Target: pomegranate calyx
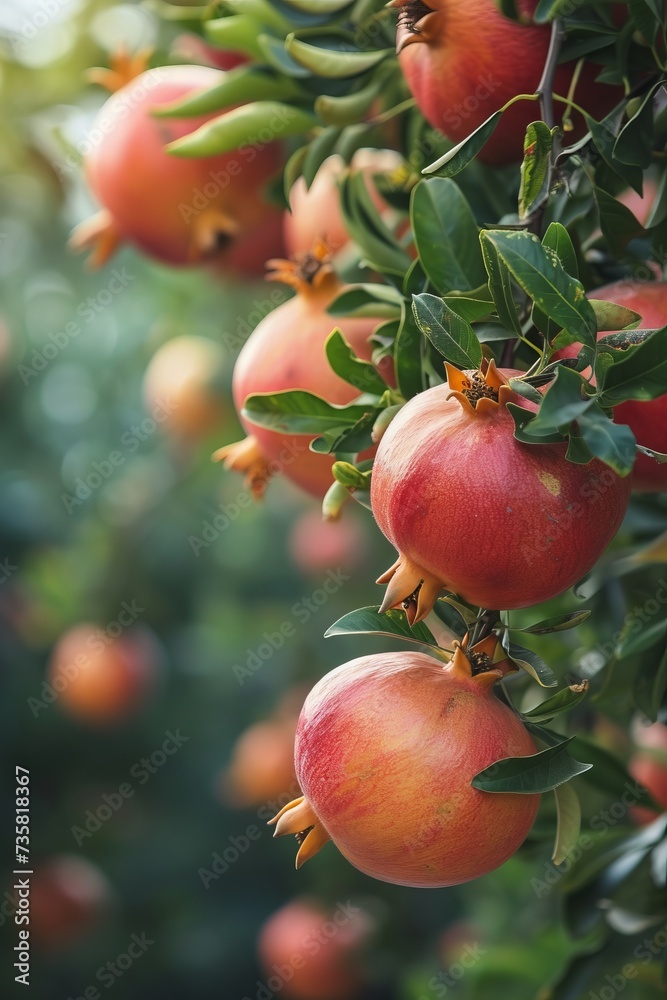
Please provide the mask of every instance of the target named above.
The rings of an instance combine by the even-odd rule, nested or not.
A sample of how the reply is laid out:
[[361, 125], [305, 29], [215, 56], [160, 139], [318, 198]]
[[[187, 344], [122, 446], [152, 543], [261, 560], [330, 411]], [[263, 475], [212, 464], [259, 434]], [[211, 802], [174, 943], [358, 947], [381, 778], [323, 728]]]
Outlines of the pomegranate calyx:
[[395, 8], [399, 10], [396, 51], [400, 53], [407, 45], [417, 42], [430, 42], [435, 36], [434, 25], [433, 23], [438, 12], [423, 0], [391, 0], [386, 6], [390, 8]]
[[444, 583], [415, 564], [402, 554], [397, 561], [375, 582], [379, 584], [388, 584], [384, 599], [380, 608], [381, 615], [393, 608], [403, 608], [409, 623], [412, 626], [423, 620], [431, 611], [439, 593], [445, 587]]
[[284, 806], [275, 817], [268, 821], [268, 825], [275, 825], [274, 837], [278, 837], [288, 834], [294, 834], [300, 847], [296, 857], [296, 868], [298, 869], [317, 853], [331, 838], [321, 823], [312, 807], [305, 796], [301, 796]]
[[216, 208], [210, 207], [196, 217], [193, 227], [193, 240], [190, 249], [190, 258], [195, 261], [212, 257], [228, 248], [230, 244], [239, 233], [240, 228], [236, 220]]
[[94, 67], [87, 70], [85, 76], [88, 82], [98, 84], [111, 93], [116, 92], [147, 70], [149, 61], [153, 52], [153, 48], [143, 48], [132, 54], [121, 47], [110, 57], [110, 68]]
[[102, 209], [89, 218], [78, 224], [73, 230], [68, 243], [69, 248], [75, 252], [91, 251], [85, 265], [91, 270], [97, 270], [106, 264], [108, 260], [112, 257], [122, 242], [122, 237], [111, 215], [106, 209]]
[[482, 684], [491, 686], [509, 673], [517, 672], [519, 668], [509, 659], [496, 634], [492, 633], [469, 647], [469, 634], [467, 633], [460, 644], [470, 666], [471, 675]]
[[448, 386], [452, 390], [447, 398], [455, 398], [467, 412], [478, 415], [497, 411], [499, 407], [516, 400], [516, 395], [511, 389], [506, 378], [496, 367], [495, 360], [487, 363], [483, 361], [481, 370], [461, 370], [445, 361], [445, 366]]
[[339, 282], [331, 264], [332, 256], [331, 249], [324, 240], [318, 240], [309, 252], [295, 255], [293, 259], [272, 259], [267, 262], [267, 279], [281, 282], [291, 287], [299, 294], [307, 295], [310, 290], [320, 293], [328, 285], [332, 285], [332, 295]]
[[245, 483], [255, 500], [260, 500], [264, 494], [271, 476], [269, 464], [256, 439], [252, 434], [241, 441], [221, 447], [212, 454], [212, 461], [222, 461], [225, 468], [245, 474]]

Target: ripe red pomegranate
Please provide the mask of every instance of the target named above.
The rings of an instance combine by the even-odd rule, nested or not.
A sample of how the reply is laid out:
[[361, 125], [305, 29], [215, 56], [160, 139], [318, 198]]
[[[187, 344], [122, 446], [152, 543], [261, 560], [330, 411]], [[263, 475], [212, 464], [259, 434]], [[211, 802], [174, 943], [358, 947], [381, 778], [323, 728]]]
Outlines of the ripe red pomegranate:
[[[301, 176], [292, 187], [289, 197], [291, 212], [286, 212], [284, 218], [284, 236], [287, 252], [291, 255], [308, 253], [318, 240], [324, 240], [333, 253], [347, 245], [350, 239], [340, 208], [340, 197], [337, 182], [347, 168], [342, 156], [332, 155], [321, 165], [311, 186], [307, 189], [305, 179]], [[353, 172], [361, 171], [366, 178], [367, 188], [378, 210], [386, 209], [386, 205], [372, 181], [374, 174], [388, 173], [398, 170], [403, 162], [401, 155], [393, 150], [359, 149], [353, 157], [348, 168]]]
[[[628, 280], [597, 289], [589, 298], [607, 300], [636, 311], [643, 317], [638, 328], [648, 329], [660, 328], [667, 324], [667, 282], [640, 282]], [[660, 452], [667, 452], [667, 393], [653, 400], [641, 401], [631, 400], [615, 407], [614, 418], [617, 423], [630, 425], [638, 443]], [[655, 492], [667, 489], [667, 464], [661, 464], [638, 451], [633, 471], [632, 484], [634, 490], [642, 492]], [[575, 357], [581, 348], [581, 344], [573, 344], [556, 352], [555, 358]], [[608, 335], [609, 331], [598, 331], [598, 338]]]
[[160, 655], [156, 640], [148, 629], [135, 625], [115, 638], [95, 624], [83, 623], [70, 629], [62, 635], [55, 647], [49, 662], [48, 679], [58, 698], [58, 703], [70, 714], [91, 724], [112, 724], [123, 720], [143, 705], [156, 686], [160, 668]]
[[[370, 360], [372, 349], [369, 339], [378, 321], [373, 319], [334, 318], [325, 311], [343, 289], [344, 285], [321, 256], [306, 255], [298, 262], [272, 261], [276, 268], [272, 276], [294, 287], [297, 295], [278, 307], [261, 321], [244, 346], [236, 362], [233, 380], [234, 401], [239, 414], [248, 395], [292, 389], [307, 390], [323, 397], [333, 404], [346, 404], [359, 395], [359, 391], [335, 374], [330, 367], [325, 352], [325, 342], [337, 325], [360, 358]], [[241, 417], [244, 427], [249, 435], [244, 441], [221, 448], [213, 456], [215, 460], [224, 460], [226, 467], [244, 472], [254, 496], [262, 496], [271, 473], [280, 472], [311, 495], [322, 497], [332, 483], [331, 469], [334, 459], [330, 456], [314, 454], [308, 447], [312, 437], [288, 434], [262, 428]]]
[[[662, 807], [667, 811], [667, 727], [658, 721], [652, 725], [641, 728], [636, 733], [636, 743], [640, 748], [630, 761], [629, 770], [633, 777], [645, 787]], [[642, 825], [652, 822], [657, 816], [657, 812], [642, 806], [635, 806], [632, 810], [633, 820]]]
[[202, 65], [163, 66], [141, 73], [111, 96], [101, 110], [89, 134], [90, 149], [85, 158], [85, 173], [91, 189], [103, 207], [102, 211], [76, 228], [71, 241], [75, 249], [92, 248], [92, 266], [101, 266], [125, 239], [147, 254], [174, 266], [213, 261], [244, 272], [258, 274], [267, 257], [280, 251], [282, 214], [268, 206], [261, 194], [267, 182], [280, 166], [280, 151], [277, 143], [199, 159], [182, 158], [165, 152], [165, 145], [194, 131], [215, 115], [186, 119], [158, 119], [151, 114], [156, 107], [174, 102], [191, 92], [211, 87], [221, 79], [220, 71]]
[[113, 892], [105, 876], [99, 868], [84, 858], [76, 855], [63, 854], [54, 856], [36, 865], [30, 886], [30, 935], [41, 949], [57, 950], [73, 944], [83, 938], [100, 920], [108, 909], [113, 898]]
[[379, 527], [400, 553], [398, 561], [378, 582], [389, 583], [382, 610], [407, 603], [408, 618], [418, 622], [428, 614], [441, 588], [453, 591], [474, 605], [495, 609], [512, 609], [540, 603], [566, 590], [591, 568], [620, 526], [628, 503], [631, 477], [621, 479], [599, 460], [580, 466], [565, 460], [565, 444], [525, 445], [513, 438], [514, 423], [506, 405], [510, 400], [530, 410], [537, 408], [509, 390], [508, 378], [521, 373], [497, 369], [492, 361], [485, 372], [462, 372], [447, 364], [448, 382], [416, 395], [395, 417], [379, 444], [371, 481], [371, 504]]
[[[550, 43], [550, 26], [521, 24], [502, 15], [493, 0], [393, 0], [392, 6], [399, 8], [397, 50], [402, 71], [420, 109], [429, 122], [454, 142], [460, 142], [510, 99], [520, 94], [533, 94], [540, 81]], [[479, 159], [495, 166], [521, 159], [526, 126], [540, 116], [535, 102], [520, 102], [506, 111], [499, 125], [479, 154]], [[576, 85], [573, 100], [597, 119], [603, 117], [623, 96], [621, 88], [594, 82], [601, 68], [587, 60]], [[555, 73], [554, 93], [567, 97], [576, 63], [572, 61], [560, 65]], [[567, 135], [571, 142], [585, 133], [585, 124], [580, 114], [573, 111], [574, 130]], [[537, 5], [537, 0], [518, 0], [518, 10], [529, 21]], [[558, 102], [554, 111], [559, 123], [566, 105]]]
[[524, 841], [534, 821], [540, 796], [481, 792], [470, 785], [474, 775], [503, 757], [532, 755], [537, 752], [529, 734], [516, 715], [493, 695], [492, 686], [510, 667], [506, 660], [492, 664], [497, 641], [493, 636], [471, 649], [469, 658], [458, 644], [452, 660], [445, 665], [420, 652], [375, 654], [350, 661], [323, 677], [309, 694], [298, 722], [295, 751], [297, 777], [305, 795], [286, 806], [275, 819], [277, 835], [296, 834], [300, 844], [297, 868], [331, 839], [355, 868], [382, 881], [418, 887], [436, 887], [463, 883], [493, 870], [506, 861]]
[[362, 909], [348, 902], [332, 911], [317, 902], [298, 898], [288, 903], [271, 916], [261, 928], [258, 943], [259, 956], [265, 974], [267, 987], [275, 993], [290, 1000], [345, 1000], [359, 995], [367, 981], [360, 960], [360, 954], [373, 928], [372, 918]]

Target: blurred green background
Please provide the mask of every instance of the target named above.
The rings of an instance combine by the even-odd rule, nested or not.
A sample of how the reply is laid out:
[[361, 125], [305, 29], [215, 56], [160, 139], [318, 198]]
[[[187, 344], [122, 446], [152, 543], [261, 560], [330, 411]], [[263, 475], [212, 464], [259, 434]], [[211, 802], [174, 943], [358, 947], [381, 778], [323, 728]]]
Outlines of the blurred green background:
[[[33, 899], [35, 922], [30, 995], [41, 1000], [86, 996], [86, 990], [115, 988], [119, 996], [233, 1000], [289, 993], [288, 986], [272, 992], [255, 953], [258, 933], [268, 917], [295, 897], [310, 896], [332, 910], [349, 900], [369, 913], [373, 928], [364, 957], [366, 998], [533, 997], [574, 950], [559, 926], [559, 897], [530, 883], [548, 865], [549, 845], [537, 839], [501, 870], [462, 889], [426, 891], [386, 886], [358, 874], [331, 846], [297, 875], [293, 841], [273, 842], [264, 819], [295, 790], [287, 772], [270, 795], [232, 787], [228, 770], [235, 742], [249, 726], [273, 717], [287, 744], [299, 698], [326, 670], [358, 654], [393, 647], [376, 639], [322, 639], [326, 627], [351, 608], [372, 603], [369, 585], [393, 556], [362, 508], [345, 512], [345, 525], [328, 561], [321, 561], [317, 506], [283, 482], [273, 483], [262, 505], [249, 505], [242, 481], [209, 461], [214, 448], [240, 436], [229, 393], [233, 361], [251, 326], [276, 302], [274, 287], [161, 268], [128, 249], [95, 275], [65, 249], [69, 230], [93, 208], [82, 184], [76, 147], [105, 95], [82, 80], [85, 68], [106, 61], [118, 42], [158, 46], [158, 61], [166, 61], [177, 30], [143, 7], [76, 0], [15, 1], [1, 9], [0, 382], [2, 473], [0, 496], [0, 626], [4, 808], [1, 996], [19, 994], [12, 967], [15, 936], [12, 889], [13, 766], [30, 769], [32, 860], [41, 880]], [[153, 672], [143, 704], [113, 724], [77, 717], [44, 687], [56, 642], [74, 625], [113, 631], [128, 604], [135, 620], [127, 629], [147, 640]], [[150, 419], [155, 412], [144, 392], [144, 372], [158, 348], [177, 337], [194, 336], [217, 345], [221, 362], [210, 387], [220, 411], [196, 434]], [[125, 954], [134, 934], [151, 942], [127, 967], [100, 979], [98, 971]], [[660, 500], [649, 502], [639, 522], [647, 536], [665, 522]], [[554, 643], [555, 670], [566, 676], [569, 636]], [[58, 899], [58, 865], [78, 901]], [[477, 955], [459, 982], [461, 954]]]

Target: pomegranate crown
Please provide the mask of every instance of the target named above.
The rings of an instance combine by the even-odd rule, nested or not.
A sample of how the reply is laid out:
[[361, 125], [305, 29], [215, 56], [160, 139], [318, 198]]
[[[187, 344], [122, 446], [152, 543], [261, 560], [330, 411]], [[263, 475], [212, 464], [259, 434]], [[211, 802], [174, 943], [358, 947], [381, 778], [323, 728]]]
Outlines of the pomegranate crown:
[[330, 246], [323, 239], [318, 239], [311, 250], [305, 253], [297, 254], [291, 259], [274, 258], [267, 261], [267, 279], [281, 282], [293, 288], [300, 293], [306, 292], [310, 289], [318, 291], [336, 277], [331, 264], [332, 258], [332, 252]]
[[502, 372], [498, 370], [494, 360], [488, 361], [485, 358], [479, 371], [470, 370], [462, 371], [445, 361], [445, 366], [448, 386], [451, 390], [448, 398], [456, 398], [466, 411], [473, 414], [482, 414], [494, 412], [500, 407], [517, 399], [516, 395], [509, 386], [508, 380]]
[[436, 36], [436, 19], [441, 12], [436, 5], [440, 0], [431, 0], [427, 3], [422, 0], [390, 0], [386, 7], [397, 9], [399, 13], [397, 29], [397, 52], [400, 53], [407, 45], [417, 42], [431, 42]]

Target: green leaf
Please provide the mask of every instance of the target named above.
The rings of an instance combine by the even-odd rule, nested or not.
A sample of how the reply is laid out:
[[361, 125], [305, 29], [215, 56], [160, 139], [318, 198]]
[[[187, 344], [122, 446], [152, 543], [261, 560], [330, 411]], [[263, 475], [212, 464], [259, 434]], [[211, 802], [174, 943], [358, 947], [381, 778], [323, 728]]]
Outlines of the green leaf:
[[657, 30], [661, 23], [663, 16], [663, 12], [661, 9], [661, 0], [628, 0], [628, 4], [633, 21], [637, 29], [650, 44], [654, 41]]
[[578, 796], [570, 784], [565, 783], [554, 789], [557, 813], [557, 829], [552, 858], [553, 863], [557, 865], [562, 864], [568, 857], [576, 845], [580, 834], [581, 826], [581, 808]]
[[640, 314], [628, 308], [609, 301], [592, 298], [588, 299], [596, 315], [598, 331], [620, 331], [630, 329], [634, 329], [641, 320]]
[[290, 80], [262, 67], [250, 66], [242, 66], [232, 70], [220, 73], [220, 82], [210, 88], [189, 94], [175, 102], [157, 107], [151, 112], [155, 117], [180, 118], [208, 114], [242, 102], [247, 103], [270, 99], [283, 101], [298, 96], [300, 88]]
[[561, 690], [528, 712], [524, 714], [525, 718], [534, 723], [544, 723], [565, 712], [569, 711], [578, 705], [586, 696], [589, 685], [586, 680], [580, 684], [572, 685]]
[[[474, 290], [475, 294], [467, 295], [450, 294], [443, 296], [443, 300], [447, 306], [469, 323], [473, 323], [491, 316], [494, 311], [494, 303], [486, 286], [482, 289]], [[476, 296], [480, 293], [480, 298]]]
[[659, 711], [663, 703], [667, 689], [667, 648], [658, 661], [657, 654], [651, 654], [645, 657], [635, 677], [634, 692], [635, 703], [652, 722], [657, 721]]
[[454, 176], [464, 169], [474, 158], [490, 137], [499, 123], [502, 116], [502, 111], [496, 111], [469, 136], [421, 171], [425, 175], [437, 175], [444, 178], [449, 178]]
[[383, 614], [379, 614], [379, 607], [373, 606], [359, 609], [348, 613], [335, 622], [325, 633], [325, 637], [354, 634], [374, 634], [398, 638], [413, 643], [430, 646], [439, 649], [437, 641], [425, 624], [421, 622], [411, 628], [404, 611], [397, 609], [393, 609]]
[[[615, 655], [620, 660], [648, 649], [660, 642], [667, 633], [667, 619], [663, 618], [648, 624], [640, 621], [633, 615], [624, 628], [616, 646]], [[639, 623], [639, 629], [636, 628]]]
[[385, 391], [387, 386], [372, 364], [357, 357], [352, 347], [346, 340], [340, 329], [335, 329], [330, 335], [325, 344], [325, 349], [328, 361], [334, 372], [350, 384], [364, 392], [382, 395]]
[[597, 457], [622, 477], [630, 474], [634, 465], [636, 450], [636, 441], [633, 433], [629, 426], [613, 422], [596, 402], [595, 404], [577, 419], [579, 435], [593, 456]]
[[571, 629], [577, 627], [590, 617], [591, 612], [587, 610], [583, 611], [573, 612], [552, 617], [538, 622], [530, 626], [520, 629], [516, 629], [511, 626], [512, 631], [519, 631], [532, 634], [547, 634]]
[[307, 189], [311, 186], [320, 168], [325, 161], [333, 152], [342, 132], [341, 128], [329, 127], [321, 130], [308, 145], [302, 169], [302, 173]]
[[[318, 15], [322, 15], [322, 0], [282, 0], [282, 2], [287, 4], [297, 10]], [[329, 18], [351, 6], [354, 0], [326, 0], [326, 16]]]
[[407, 401], [424, 389], [421, 360], [424, 342], [423, 338], [412, 309], [404, 303], [402, 309], [402, 316], [395, 344], [395, 352], [394, 359], [397, 385], [400, 392]]
[[314, 104], [315, 112], [328, 124], [338, 126], [358, 123], [364, 120], [385, 84], [386, 75], [378, 71], [373, 76], [370, 83], [358, 90], [343, 96], [334, 96], [322, 94], [317, 97]]
[[529, 124], [526, 131], [523, 147], [523, 160], [521, 166], [521, 181], [519, 195], [519, 217], [523, 219], [528, 215], [542, 192], [549, 173], [549, 167], [554, 135], [547, 125], [542, 121], [536, 121]]
[[622, 256], [629, 242], [644, 235], [645, 231], [643, 226], [626, 206], [600, 187], [594, 186], [594, 193], [600, 214], [600, 227], [605, 238], [609, 243], [612, 253], [618, 256]]
[[444, 293], [457, 289], [463, 291], [475, 289], [485, 281], [485, 272], [479, 244], [478, 228], [469, 204], [457, 184], [450, 180], [442, 178], [432, 178], [418, 183], [412, 191], [410, 212], [413, 233], [420, 260], [425, 272], [437, 290]]
[[382, 318], [395, 318], [400, 317], [403, 297], [393, 286], [377, 284], [360, 284], [348, 286], [327, 308], [327, 312], [331, 315], [336, 316]]
[[[548, 227], [542, 240], [543, 246], [554, 253], [567, 273], [578, 280], [579, 274], [577, 255], [570, 236], [565, 226], [557, 222], [551, 222]], [[559, 324], [554, 322], [534, 304], [531, 315], [532, 321], [548, 342], [552, 341], [562, 328]], [[565, 339], [569, 339], [568, 334]]]
[[506, 648], [510, 659], [519, 667], [525, 671], [537, 681], [542, 687], [556, 687], [558, 682], [549, 666], [534, 651], [510, 642]]
[[471, 325], [446, 305], [442, 299], [427, 293], [413, 297], [412, 309], [419, 328], [429, 339], [446, 360], [464, 369], [478, 369], [482, 359], [482, 349]]
[[358, 50], [335, 49], [312, 45], [299, 39], [292, 33], [285, 39], [285, 49], [294, 60], [316, 76], [332, 79], [342, 79], [364, 73], [394, 54], [392, 48], [365, 52]]
[[599, 123], [586, 114], [585, 120], [592, 137], [595, 146], [608, 167], [623, 179], [638, 192], [642, 191], [643, 175], [642, 169], [636, 166], [624, 164], [619, 160], [615, 160], [612, 154], [617, 137], [617, 133], [609, 128], [606, 120]]
[[326, 431], [352, 425], [365, 416], [373, 409], [371, 406], [357, 405], [338, 406], [330, 403], [318, 396], [302, 390], [289, 390], [281, 392], [250, 395], [246, 400], [242, 412], [243, 416], [256, 425], [283, 433], [302, 434], [320, 434]]
[[355, 466], [348, 462], [338, 461], [333, 464], [332, 471], [334, 477], [339, 484], [347, 489], [360, 489], [365, 490], [369, 489], [370, 481], [370, 473], [361, 471]]
[[272, 140], [309, 131], [316, 121], [312, 114], [287, 104], [273, 101], [260, 101], [233, 109], [205, 124], [193, 132], [169, 144], [165, 148], [172, 155], [197, 158], [217, 155], [237, 149], [242, 146], [266, 145], [266, 140], [259, 140], [258, 135], [268, 130]]
[[591, 765], [579, 763], [568, 753], [568, 746], [575, 737], [571, 737], [557, 744], [530, 756], [504, 758], [478, 773], [472, 780], [473, 787], [489, 792], [497, 793], [512, 792], [522, 794], [535, 794], [550, 791], [590, 769]]
[[[667, 325], [636, 346], [627, 350], [619, 361], [606, 371], [599, 402], [603, 407], [613, 407], [629, 399], [647, 400], [654, 399], [667, 392]], [[605, 348], [602, 340], [600, 350]]]
[[340, 186], [341, 195], [340, 206], [348, 232], [359, 246], [364, 256], [377, 270], [403, 277], [413, 262], [404, 249], [400, 247], [395, 237], [382, 218], [369, 193], [365, 178], [361, 172], [348, 173], [341, 181]]
[[236, 15], [204, 21], [204, 30], [207, 37], [216, 45], [225, 50], [240, 52], [258, 59], [262, 59], [262, 51], [257, 39], [258, 34], [256, 21], [251, 16]]
[[528, 431], [532, 439], [549, 438], [556, 431], [564, 434], [574, 420], [580, 421], [584, 413], [595, 404], [595, 396], [582, 396], [582, 391], [587, 384], [578, 373], [561, 365], [557, 370], [556, 376], [544, 395], [539, 412], [529, 424]]
[[650, 88], [641, 101], [637, 111], [621, 130], [614, 145], [612, 156], [617, 161], [646, 169], [651, 166], [653, 155], [653, 101], [656, 89], [663, 86], [662, 82]]
[[596, 331], [595, 315], [580, 282], [567, 274], [554, 253], [545, 248], [533, 234], [523, 231], [483, 230], [480, 237], [483, 247], [492, 247], [509, 270], [517, 283], [545, 314], [581, 343], [594, 346]]
[[515, 299], [510, 270], [493, 245], [482, 240], [480, 235], [482, 254], [488, 278], [488, 286], [500, 321], [507, 331], [511, 331], [518, 335], [522, 335], [522, 327]]

